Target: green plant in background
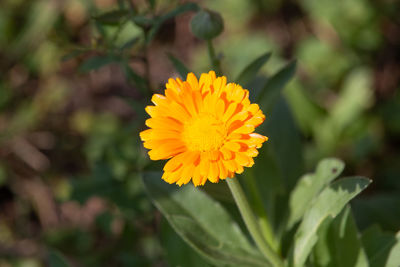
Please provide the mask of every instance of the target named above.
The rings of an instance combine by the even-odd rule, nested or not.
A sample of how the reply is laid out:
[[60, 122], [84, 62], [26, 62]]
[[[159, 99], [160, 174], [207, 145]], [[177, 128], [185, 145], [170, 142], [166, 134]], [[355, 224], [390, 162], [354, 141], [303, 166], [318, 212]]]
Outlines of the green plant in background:
[[[0, 52], [1, 64], [0, 91], [0, 265], [11, 266], [110, 266], [153, 266], [157, 265], [184, 266], [398, 266], [400, 261], [399, 217], [399, 154], [387, 148], [396, 143], [400, 127], [396, 115], [399, 109], [398, 93], [388, 101], [381, 100], [373, 90], [378, 65], [374, 65], [375, 56], [388, 47], [381, 29], [397, 16], [395, 5], [388, 3], [374, 4], [361, 0], [338, 4], [314, 1], [205, 1], [198, 4], [175, 1], [69, 1], [63, 5], [43, 0], [35, 2], [6, 1], [0, 11]], [[169, 185], [162, 180], [162, 163], [149, 161], [138, 137], [146, 119], [144, 109], [153, 93], [162, 92], [167, 77], [186, 76], [191, 72], [199, 74], [211, 69], [248, 89], [250, 101], [258, 104], [267, 119], [256, 130], [269, 138], [254, 159], [254, 165], [230, 180], [230, 187], [223, 181], [198, 187]], [[193, 44], [173, 49], [173, 36], [193, 38]], [[349, 202], [369, 185], [370, 179], [347, 176], [351, 173], [359, 173], [373, 178], [374, 182], [363, 195]], [[287, 63], [280, 55], [299, 60]], [[331, 156], [342, 157], [348, 166], [345, 171], [343, 162]], [[167, 61], [167, 71], [156, 70]], [[150, 199], [164, 216], [153, 209]], [[19, 246], [27, 239], [30, 246]], [[190, 57], [184, 54], [190, 46]], [[342, 174], [347, 177], [334, 180]]]

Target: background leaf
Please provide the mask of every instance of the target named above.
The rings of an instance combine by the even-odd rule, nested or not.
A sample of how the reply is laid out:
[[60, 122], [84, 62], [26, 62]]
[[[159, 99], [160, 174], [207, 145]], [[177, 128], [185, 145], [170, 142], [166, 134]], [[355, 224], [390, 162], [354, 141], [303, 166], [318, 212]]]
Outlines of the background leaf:
[[360, 198], [355, 199], [353, 205], [355, 217], [361, 229], [368, 227], [371, 223], [379, 224], [383, 230], [399, 231], [400, 222], [400, 198], [399, 194], [395, 193], [388, 193], [384, 194], [376, 194], [371, 196], [367, 196]]
[[302, 147], [300, 134], [289, 106], [283, 97], [279, 97], [276, 101], [274, 109], [269, 113], [265, 113], [267, 117], [265, 124], [260, 126], [260, 132], [265, 133], [269, 138], [268, 142], [276, 161], [278, 167], [282, 174], [285, 185], [285, 189], [287, 192], [292, 189], [299, 178], [304, 172]]
[[80, 71], [83, 72], [88, 72], [94, 70], [96, 70], [109, 64], [112, 63], [118, 62], [120, 60], [118, 57], [111, 55], [106, 55], [102, 56], [94, 56], [87, 59], [83, 62], [79, 68]]
[[138, 88], [142, 94], [146, 96], [147, 95], [150, 93], [148, 88], [146, 79], [145, 79], [134, 71], [129, 65], [127, 62], [123, 62], [121, 67], [122, 67], [123, 70], [126, 78], [128, 82], [132, 84]]
[[62, 56], [61, 61], [67, 61], [71, 59], [75, 58], [87, 52], [87, 49], [83, 48], [79, 49], [73, 49], [64, 55]]
[[[294, 186], [299, 177], [304, 173], [302, 147], [300, 135], [292, 115], [291, 111], [284, 98], [280, 97], [278, 101], [269, 114], [266, 114], [267, 118], [265, 122], [256, 131], [269, 137], [269, 139], [259, 151], [259, 155], [255, 160], [255, 165], [251, 169], [247, 169], [243, 175], [245, 176], [254, 175], [255, 185], [248, 184], [251, 179], [242, 179], [247, 184], [246, 188], [256, 187], [259, 191], [265, 208], [269, 218], [274, 227], [275, 234], [279, 240], [286, 230], [284, 222], [288, 215], [288, 204], [289, 198], [288, 194]], [[254, 193], [250, 190], [248, 190], [250, 198], [254, 198]], [[252, 205], [257, 205], [254, 201]]]
[[253, 80], [256, 75], [258, 72], [262, 67], [269, 59], [271, 55], [271, 51], [266, 53], [257, 58], [244, 68], [242, 71], [235, 80], [235, 82], [243, 86], [247, 87], [248, 83]]
[[182, 78], [186, 79], [188, 73], [190, 73], [190, 70], [186, 67], [184, 63], [174, 56], [172, 54], [168, 53], [168, 57], [171, 62]]
[[389, 232], [382, 232], [379, 226], [373, 225], [365, 231], [362, 235], [362, 241], [365, 247], [369, 262], [370, 266], [379, 267], [395, 267], [399, 266], [400, 260], [400, 231], [396, 235]]
[[345, 267], [365, 267], [369, 266], [367, 257], [359, 237], [358, 231], [349, 205], [333, 220], [327, 220], [318, 232], [318, 241], [313, 250], [313, 263], [317, 266], [334, 267], [338, 266]]
[[369, 185], [370, 180], [362, 177], [351, 177], [338, 180], [326, 188], [321, 193], [316, 199], [313, 205], [304, 216], [304, 218], [296, 233], [294, 243], [294, 249], [293, 249], [290, 261], [292, 266], [303, 266], [308, 256], [318, 239], [317, 234], [318, 229], [326, 218], [331, 217], [336, 217], [347, 203]]
[[117, 24], [126, 17], [129, 13], [129, 11], [127, 10], [112, 10], [114, 11], [107, 12], [97, 16], [92, 17], [103, 24], [110, 25], [115, 25]]
[[71, 266], [69, 264], [62, 254], [57, 251], [53, 250], [49, 251], [48, 262], [49, 267], [67, 267]]
[[132, 48], [140, 39], [140, 37], [136, 36], [131, 38], [123, 44], [120, 48], [120, 50], [124, 50]]
[[293, 77], [295, 73], [296, 69], [296, 61], [293, 61], [284, 67], [268, 79], [265, 85], [257, 97], [257, 99], [261, 109], [268, 114], [272, 109], [275, 103], [277, 103], [281, 91], [284, 87]]

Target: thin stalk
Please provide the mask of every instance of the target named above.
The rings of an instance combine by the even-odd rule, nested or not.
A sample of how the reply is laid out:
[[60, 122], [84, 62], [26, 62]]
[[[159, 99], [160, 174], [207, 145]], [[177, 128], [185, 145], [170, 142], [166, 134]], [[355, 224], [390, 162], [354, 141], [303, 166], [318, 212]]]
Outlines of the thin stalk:
[[213, 44], [212, 45], [212, 40], [207, 40], [207, 45], [209, 57], [212, 65], [217, 75], [221, 75], [222, 74], [221, 70], [220, 61], [216, 56], [215, 50]]
[[255, 242], [257, 246], [262, 253], [271, 264], [272, 266], [277, 267], [282, 267], [283, 264], [280, 258], [272, 249], [268, 244], [263, 237], [259, 226], [253, 213], [249, 203], [237, 178], [230, 179], [226, 179], [226, 180], [233, 197], [247, 228]]

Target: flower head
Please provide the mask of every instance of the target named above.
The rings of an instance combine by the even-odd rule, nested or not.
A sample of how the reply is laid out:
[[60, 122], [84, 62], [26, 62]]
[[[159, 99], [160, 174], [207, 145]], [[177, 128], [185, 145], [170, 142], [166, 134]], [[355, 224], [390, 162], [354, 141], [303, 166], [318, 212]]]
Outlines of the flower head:
[[166, 85], [165, 95], [154, 94], [152, 98], [153, 106], [146, 106], [146, 112], [152, 117], [146, 120], [146, 125], [150, 128], [141, 132], [140, 136], [144, 143], [144, 147], [150, 149], [148, 153], [152, 160], [170, 159], [165, 165], [162, 179], [169, 183], [186, 184], [192, 180], [195, 186], [202, 185], [208, 180], [214, 183], [229, 177], [233, 177], [235, 173], [243, 173], [243, 167], [250, 167], [254, 164], [253, 157], [257, 156], [258, 150], [267, 137], [254, 133], [255, 128], [263, 122], [265, 117], [257, 104], [251, 104], [248, 96], [250, 92], [239, 85], [232, 83], [227, 84], [226, 76], [216, 77], [214, 70], [202, 74], [199, 81], [193, 73], [188, 73], [186, 81], [170, 79]]

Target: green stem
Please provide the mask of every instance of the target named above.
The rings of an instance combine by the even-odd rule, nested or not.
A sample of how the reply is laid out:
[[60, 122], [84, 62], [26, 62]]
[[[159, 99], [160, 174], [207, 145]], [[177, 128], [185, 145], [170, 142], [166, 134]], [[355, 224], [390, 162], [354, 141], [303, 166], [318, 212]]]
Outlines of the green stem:
[[247, 228], [259, 249], [270, 263], [275, 267], [279, 267], [284, 266], [280, 258], [272, 249], [268, 244], [263, 237], [261, 233], [260, 228], [252, 211], [249, 203], [237, 178], [230, 179], [226, 179], [226, 180], [234, 199], [243, 219]]
[[259, 193], [255, 179], [251, 169], [248, 170], [249, 175], [246, 175], [246, 183], [251, 194], [253, 196], [255, 213], [258, 217], [259, 221], [260, 229], [267, 242], [271, 246], [273, 250], [279, 252], [279, 247], [277, 241], [274, 236], [271, 225], [264, 207], [262, 199]]
[[214, 47], [212, 43], [212, 40], [207, 40], [207, 45], [209, 57], [211, 61], [211, 63], [217, 75], [221, 75], [222, 74], [221, 70], [220, 61], [216, 56]]

